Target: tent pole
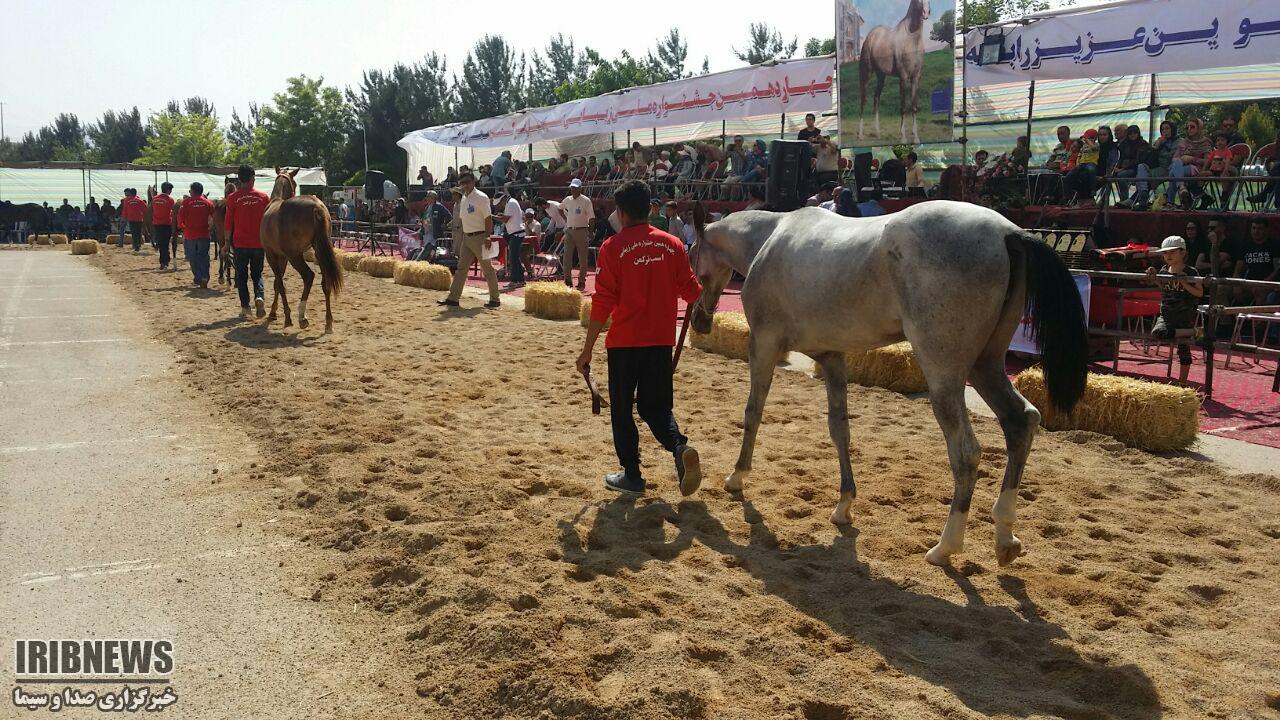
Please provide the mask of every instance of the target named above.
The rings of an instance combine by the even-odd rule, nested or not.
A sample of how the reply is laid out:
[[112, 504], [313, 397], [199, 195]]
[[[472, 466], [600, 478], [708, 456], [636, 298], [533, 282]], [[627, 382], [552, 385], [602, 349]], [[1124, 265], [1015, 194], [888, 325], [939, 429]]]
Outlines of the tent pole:
[[785, 113], [782, 113], [780, 121], [780, 139], [785, 139]]
[[655, 149], [657, 145], [656, 134], [656, 125], [652, 130], [652, 134], [653, 138], [652, 144]]
[[1028, 145], [1030, 148], [1030, 140], [1032, 133], [1034, 106], [1036, 82], [1033, 78], [1030, 83], [1028, 105], [1027, 130]]
[[722, 119], [722, 148], [727, 147], [727, 125], [726, 121]]
[[1155, 117], [1158, 99], [1157, 92], [1157, 74], [1153, 73], [1150, 77], [1150, 83], [1151, 87], [1150, 94], [1150, 101], [1148, 109], [1149, 119], [1148, 142], [1152, 142], [1156, 137], [1156, 122]]
[[[962, 171], [968, 164], [967, 109], [967, 63], [964, 58], [964, 45], [962, 44], [961, 52], [962, 88], [962, 106], [961, 110], [962, 132], [960, 140], [962, 151], [962, 160], [961, 165]], [[967, 4], [966, 0], [961, 0], [961, 13], [962, 23], [967, 20]], [[966, 183], [961, 183], [961, 201], [967, 200]]]
[[528, 162], [532, 163], [533, 159], [532, 143], [529, 143], [527, 147], [528, 147]]

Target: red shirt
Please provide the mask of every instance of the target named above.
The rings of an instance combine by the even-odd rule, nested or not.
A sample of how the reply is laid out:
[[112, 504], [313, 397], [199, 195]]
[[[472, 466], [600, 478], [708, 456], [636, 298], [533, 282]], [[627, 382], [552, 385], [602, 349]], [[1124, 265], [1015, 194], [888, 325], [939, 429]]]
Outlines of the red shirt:
[[182, 230], [185, 239], [206, 239], [210, 238], [209, 221], [215, 209], [214, 203], [204, 196], [186, 198], [180, 205], [177, 216], [179, 226]]
[[125, 197], [120, 204], [120, 218], [125, 221], [130, 222], [141, 222], [144, 218], [147, 207], [146, 201], [140, 197], [135, 195], [131, 197]]
[[647, 224], [628, 226], [605, 241], [599, 252], [599, 271], [592, 300], [591, 320], [603, 322], [612, 317], [612, 323], [606, 338], [606, 348], [674, 346], [678, 298], [692, 303], [700, 296], [701, 288], [693, 272], [682, 240]]
[[172, 197], [167, 194], [162, 193], [153, 197], [151, 201], [152, 217], [152, 225], [173, 225], [174, 209], [175, 203]]
[[235, 248], [261, 248], [260, 233], [262, 217], [269, 202], [268, 195], [253, 188], [237, 190], [225, 200], [227, 210], [224, 224], [226, 232], [230, 234]]

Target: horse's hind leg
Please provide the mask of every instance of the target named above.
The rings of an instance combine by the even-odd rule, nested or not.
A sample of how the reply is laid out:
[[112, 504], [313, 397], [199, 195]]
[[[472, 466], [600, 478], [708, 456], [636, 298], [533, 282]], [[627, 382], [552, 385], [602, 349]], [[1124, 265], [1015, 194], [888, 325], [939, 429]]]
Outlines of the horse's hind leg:
[[267, 256], [275, 278], [273, 286], [274, 292], [272, 306], [267, 322], [273, 322], [276, 318], [277, 301], [282, 302], [285, 319], [283, 327], [290, 327], [292, 323], [290, 312], [285, 291], [284, 274], [288, 265], [286, 258], [272, 251], [268, 251]]
[[781, 342], [773, 338], [768, 338], [764, 330], [751, 333], [749, 344], [749, 363], [751, 382], [749, 395], [745, 411], [743, 439], [739, 457], [734, 472], [725, 480], [725, 489], [731, 492], [742, 491], [744, 481], [752, 467], [752, 459], [756, 438], [764, 407], [771, 385], [775, 368], [783, 353]]
[[885, 82], [885, 74], [877, 72], [877, 79], [875, 92], [873, 98], [873, 107], [875, 118], [875, 128], [876, 136], [879, 137], [881, 133], [880, 114], [880, 108], [881, 96]]
[[310, 324], [306, 318], [306, 305], [315, 275], [314, 271], [300, 254], [288, 259], [290, 264], [299, 272], [303, 280], [303, 291], [298, 306], [298, 326], [304, 330]]
[[821, 366], [825, 379], [828, 398], [828, 419], [829, 431], [837, 451], [840, 469], [840, 497], [831, 518], [832, 523], [842, 525], [852, 523], [852, 505], [857, 493], [849, 455], [850, 435], [848, 418], [847, 369], [844, 353], [827, 353], [813, 358]]
[[1040, 413], [1013, 386], [1004, 371], [1002, 351], [998, 356], [982, 357], [969, 375], [974, 388], [995, 413], [1001, 425], [1006, 440], [1007, 462], [1000, 493], [992, 511], [996, 529], [995, 546], [997, 560], [1001, 566], [1006, 565], [1022, 554], [1021, 541], [1013, 534], [1018, 490], [1035, 433], [1040, 423]]
[[948, 564], [950, 556], [963, 550], [965, 528], [978, 468], [981, 449], [971, 425], [964, 399], [964, 378], [952, 372], [930, 374], [926, 365], [926, 372], [934, 414], [945, 436], [954, 484], [954, 492], [947, 521], [939, 541], [925, 556], [930, 564], [944, 566]]

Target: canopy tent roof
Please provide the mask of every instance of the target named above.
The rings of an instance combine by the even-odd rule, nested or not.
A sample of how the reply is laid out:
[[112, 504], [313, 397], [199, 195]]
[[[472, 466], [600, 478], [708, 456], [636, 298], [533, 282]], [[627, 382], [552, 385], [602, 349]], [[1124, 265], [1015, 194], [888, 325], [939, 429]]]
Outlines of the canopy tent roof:
[[[119, 199], [126, 187], [140, 189], [150, 186], [157, 186], [166, 181], [174, 185], [176, 194], [185, 193], [192, 182], [201, 182], [207, 196], [214, 199], [222, 197], [224, 177], [236, 174], [237, 166], [196, 168], [165, 165], [103, 164], [75, 162], [12, 162], [0, 163], [0, 199], [18, 203], [49, 203], [56, 206], [65, 197], [75, 204], [87, 203], [90, 197]], [[324, 168], [302, 168], [295, 178], [300, 185], [326, 186], [327, 180]], [[256, 185], [268, 192], [275, 177], [274, 168], [255, 171]]]
[[220, 175], [235, 174], [237, 166], [191, 166], [169, 165], [151, 165], [127, 163], [93, 163], [81, 161], [24, 161], [20, 162], [0, 162], [0, 168], [23, 169], [95, 170], [121, 170], [132, 171], [195, 173], [211, 175]]

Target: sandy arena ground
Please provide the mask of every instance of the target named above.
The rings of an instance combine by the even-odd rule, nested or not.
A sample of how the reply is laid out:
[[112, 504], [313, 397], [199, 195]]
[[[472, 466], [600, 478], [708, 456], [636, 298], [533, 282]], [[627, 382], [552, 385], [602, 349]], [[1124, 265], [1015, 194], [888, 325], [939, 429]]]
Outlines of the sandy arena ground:
[[[875, 389], [853, 388], [850, 402], [859, 490], [855, 529], [843, 533], [828, 522], [839, 482], [820, 383], [798, 373], [778, 372], [751, 476], [742, 498], [719, 487], [736, 457], [748, 376], [744, 364], [688, 349], [677, 378], [677, 410], [711, 477], [693, 500], [681, 502], [667, 458], [649, 437], [642, 446], [653, 491], [641, 501], [619, 501], [599, 479], [615, 466], [606, 416], [594, 417], [572, 364], [583, 337], [577, 322], [543, 322], [512, 309], [440, 313], [434, 303], [441, 295], [351, 273], [336, 312], [336, 334], [323, 336], [323, 299], [316, 284], [307, 331], [235, 320], [234, 291], [192, 290], [189, 273], [157, 274], [154, 257], [111, 250], [89, 259], [135, 296], [155, 337], [178, 351], [194, 390], [259, 441], [268, 458], [249, 479], [278, 488], [295, 522], [281, 530], [330, 552], [335, 562], [314, 572], [321, 601], [356, 607], [350, 622], [385, 638], [385, 651], [399, 660], [411, 710], [425, 718], [720, 718], [1263, 718], [1280, 716], [1280, 639], [1275, 602], [1280, 586], [1280, 478], [1229, 475], [1190, 459], [1161, 459], [1089, 433], [1044, 433], [1033, 450], [1016, 528], [1029, 554], [1002, 571], [994, 561], [989, 511], [1004, 461], [1003, 439], [993, 419], [974, 420], [985, 451], [966, 552], [949, 573], [924, 563], [945, 519], [951, 486], [942, 439], [926, 402]], [[301, 281], [290, 271], [289, 290], [296, 307]]]

